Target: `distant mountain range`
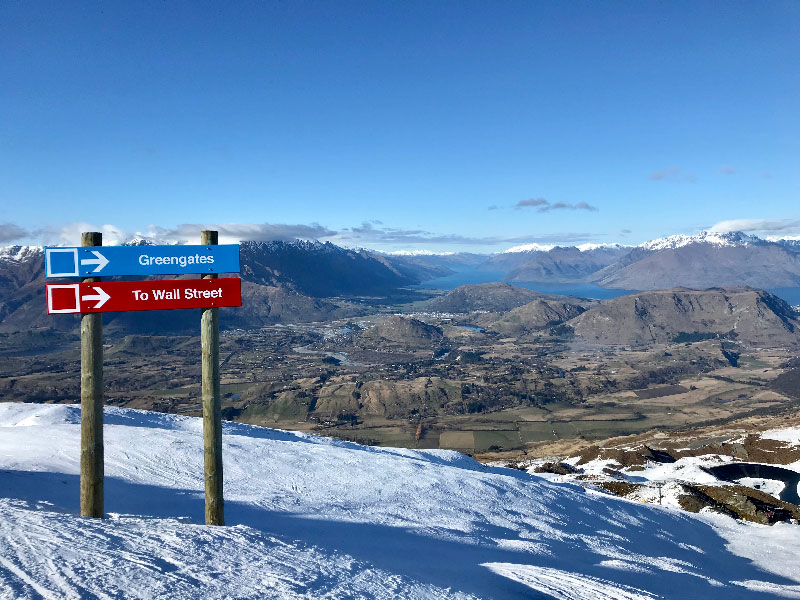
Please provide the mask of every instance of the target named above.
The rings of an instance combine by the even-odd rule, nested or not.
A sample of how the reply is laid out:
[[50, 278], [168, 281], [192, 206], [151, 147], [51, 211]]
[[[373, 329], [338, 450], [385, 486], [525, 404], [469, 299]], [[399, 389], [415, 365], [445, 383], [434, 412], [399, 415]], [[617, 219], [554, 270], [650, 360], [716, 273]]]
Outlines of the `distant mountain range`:
[[[672, 236], [633, 247], [616, 245], [588, 244], [572, 247], [525, 245], [494, 256], [470, 253], [437, 254], [417, 252], [383, 254], [371, 251], [346, 249], [330, 243], [310, 242], [244, 242], [240, 246], [245, 307], [223, 311], [223, 325], [230, 327], [260, 327], [271, 323], [313, 321], [364, 314], [358, 297], [394, 296], [403, 288], [459, 272], [480, 270], [498, 274], [498, 278], [507, 282], [583, 282], [616, 289], [648, 290], [681, 287], [704, 289], [719, 286], [747, 286], [758, 288], [800, 287], [800, 242], [792, 240], [769, 241], [739, 232], [723, 234], [704, 232], [695, 236]], [[44, 313], [43, 249], [33, 246], [10, 246], [0, 249], [0, 332], [40, 326], [71, 327], [73, 321], [68, 315], [53, 319]], [[106, 321], [137, 330], [180, 330], [194, 327], [194, 316], [185, 310], [175, 314], [110, 314]], [[515, 289], [497, 288], [481, 295], [481, 301], [491, 301], [487, 310], [509, 310], [536, 299], [550, 300]], [[461, 312], [478, 309], [475, 297], [468, 293], [429, 302], [428, 310]], [[542, 305], [537, 312], [548, 313]]]
[[649, 242], [635, 248], [615, 262], [594, 273], [589, 279], [604, 287], [623, 289], [659, 289], [677, 286], [706, 288], [714, 286], [743, 285], [760, 288], [800, 287], [800, 244], [794, 240], [769, 241], [737, 232], [722, 235], [704, 232], [697, 236], [674, 236]]
[[[740, 232], [720, 233], [704, 231], [697, 235], [676, 235], [650, 241], [634, 247], [615, 244], [585, 244], [578, 246], [545, 246], [537, 244], [516, 247], [496, 255], [483, 255], [482, 262], [477, 259], [480, 255], [468, 255], [467, 263], [474, 269], [495, 272], [502, 281], [522, 283], [590, 283], [606, 288], [640, 290], [661, 289], [679, 286], [698, 288], [738, 285], [762, 288], [800, 287], [800, 240], [769, 241]], [[465, 259], [458, 253], [437, 256], [419, 255], [414, 256], [416, 264], [450, 268], [454, 271], [464, 270]]]
[[[364, 314], [363, 307], [338, 297], [383, 296], [397, 293], [398, 289], [451, 272], [444, 268], [426, 264], [417, 264], [409, 257], [389, 257], [363, 250], [349, 250], [330, 243], [310, 242], [243, 242], [240, 246], [244, 306], [236, 309], [222, 309], [222, 326], [249, 328], [275, 323], [318, 321]], [[10, 246], [0, 249], [0, 331], [14, 331], [31, 327], [72, 328], [78, 317], [66, 315], [46, 316], [44, 292], [45, 288], [43, 249], [35, 246]], [[128, 332], [150, 331], [188, 331], [197, 327], [195, 311], [157, 311], [142, 313], [109, 313], [103, 320], [111, 327], [124, 327]], [[146, 243], [138, 239], [137, 245]]]

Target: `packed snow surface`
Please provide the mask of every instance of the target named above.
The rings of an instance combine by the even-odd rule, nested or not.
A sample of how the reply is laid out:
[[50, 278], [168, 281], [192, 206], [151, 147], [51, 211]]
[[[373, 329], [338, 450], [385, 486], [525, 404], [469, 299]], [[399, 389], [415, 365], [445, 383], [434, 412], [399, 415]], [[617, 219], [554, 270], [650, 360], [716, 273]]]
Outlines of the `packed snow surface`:
[[759, 526], [716, 515], [694, 516], [672, 508], [633, 502], [509, 469], [487, 467], [455, 452], [376, 448], [313, 436], [229, 423], [224, 423], [225, 509], [227, 527], [203, 526], [202, 428], [200, 419], [113, 408], [105, 411], [105, 520], [78, 517], [80, 413], [76, 405], [6, 404], [0, 407], [0, 598], [552, 598], [575, 600], [677, 598], [800, 598], [800, 529], [792, 525]]
[[792, 445], [800, 445], [800, 427], [790, 427], [790, 428], [770, 430], [760, 434], [763, 439], [770, 439], [785, 442]]

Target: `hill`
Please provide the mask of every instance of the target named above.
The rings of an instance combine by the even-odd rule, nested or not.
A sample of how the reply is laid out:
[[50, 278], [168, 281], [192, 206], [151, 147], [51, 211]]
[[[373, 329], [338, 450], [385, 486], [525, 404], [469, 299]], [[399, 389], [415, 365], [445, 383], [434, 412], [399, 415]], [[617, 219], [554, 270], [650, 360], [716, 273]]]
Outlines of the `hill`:
[[765, 527], [711, 514], [690, 515], [671, 508], [622, 500], [579, 485], [551, 482], [518, 470], [487, 467], [455, 452], [376, 448], [307, 435], [224, 422], [226, 527], [203, 527], [202, 437], [200, 419], [106, 407], [106, 521], [77, 517], [80, 432], [78, 405], [0, 404], [0, 596], [24, 599], [67, 597], [167, 598], [292, 598], [516, 599], [529, 598], [645, 600], [676, 597], [709, 599], [795, 597], [800, 589], [796, 567], [800, 551], [795, 525]]
[[576, 317], [584, 312], [585, 308], [577, 304], [547, 300], [538, 299], [530, 303], [514, 309], [497, 318], [489, 317], [478, 322], [485, 327], [509, 335], [523, 335], [529, 332], [555, 326]]
[[357, 334], [355, 344], [362, 347], [375, 348], [390, 346], [396, 346], [411, 349], [423, 349], [428, 350], [437, 348], [445, 339], [440, 328], [435, 326], [429, 325], [417, 319], [397, 315], [393, 315], [383, 319], [375, 325]]
[[643, 344], [681, 341], [681, 335], [688, 341], [698, 338], [717, 335], [766, 347], [800, 343], [800, 325], [796, 314], [786, 302], [764, 291], [745, 288], [695, 290], [679, 288], [674, 289], [637, 293], [612, 299], [592, 308], [569, 322], [575, 333], [587, 340], [601, 344]]
[[458, 287], [445, 295], [433, 298], [421, 304], [422, 310], [457, 313], [466, 313], [478, 311], [505, 312], [541, 298], [557, 298], [557, 296], [546, 294], [505, 283], [484, 283], [486, 284], [465, 285]]

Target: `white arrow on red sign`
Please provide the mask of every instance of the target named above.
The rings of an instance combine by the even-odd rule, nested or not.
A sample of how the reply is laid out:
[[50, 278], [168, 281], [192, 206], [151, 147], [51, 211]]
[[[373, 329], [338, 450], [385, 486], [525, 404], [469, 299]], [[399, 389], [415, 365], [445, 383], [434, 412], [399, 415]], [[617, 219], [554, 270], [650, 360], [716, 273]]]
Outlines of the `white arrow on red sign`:
[[92, 289], [98, 293], [95, 295], [84, 295], [80, 298], [85, 302], [88, 301], [97, 300], [98, 302], [95, 306], [89, 308], [99, 309], [110, 299], [110, 295], [105, 292], [102, 288], [98, 287], [92, 286]]

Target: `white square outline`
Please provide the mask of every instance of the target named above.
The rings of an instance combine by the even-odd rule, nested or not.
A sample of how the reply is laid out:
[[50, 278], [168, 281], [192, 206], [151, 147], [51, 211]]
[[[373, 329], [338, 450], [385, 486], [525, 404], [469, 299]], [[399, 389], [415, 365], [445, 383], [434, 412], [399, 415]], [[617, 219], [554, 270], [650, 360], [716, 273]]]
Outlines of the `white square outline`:
[[[48, 248], [45, 250], [46, 256], [45, 255], [47, 268], [46, 271], [46, 277], [76, 277], [80, 276], [79, 271], [79, 267], [78, 252], [77, 248]], [[73, 254], [74, 260], [74, 272], [61, 272], [53, 273], [51, 269], [52, 263], [50, 259], [50, 253], [69, 253]]]
[[[80, 302], [80, 286], [79, 282], [74, 284], [47, 284], [47, 304], [48, 314], [78, 313], [81, 311]], [[75, 302], [76, 306], [74, 309], [70, 308], [66, 309], [54, 309], [53, 306], [52, 289], [73, 289], [75, 294]]]

